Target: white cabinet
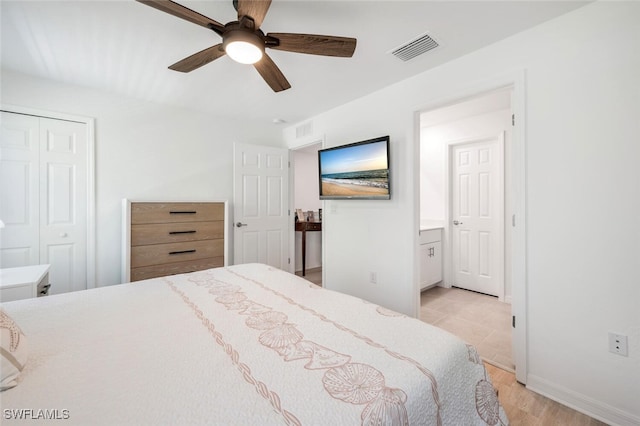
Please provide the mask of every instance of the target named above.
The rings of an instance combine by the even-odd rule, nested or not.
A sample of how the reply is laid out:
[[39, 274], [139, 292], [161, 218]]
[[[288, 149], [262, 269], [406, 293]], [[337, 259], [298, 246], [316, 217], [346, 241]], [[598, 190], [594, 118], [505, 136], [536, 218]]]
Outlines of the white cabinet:
[[420, 231], [420, 249], [419, 253], [420, 265], [420, 288], [423, 289], [442, 281], [442, 229], [431, 229], [429, 230]]
[[6, 302], [43, 296], [47, 295], [50, 287], [49, 280], [49, 272], [50, 264], [40, 265], [0, 269], [0, 302]]

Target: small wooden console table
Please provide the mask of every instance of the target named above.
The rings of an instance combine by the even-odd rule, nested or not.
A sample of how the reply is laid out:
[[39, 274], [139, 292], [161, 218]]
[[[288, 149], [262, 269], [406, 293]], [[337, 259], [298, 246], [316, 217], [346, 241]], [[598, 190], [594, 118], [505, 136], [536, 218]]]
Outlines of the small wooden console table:
[[322, 231], [322, 222], [316, 222], [300, 221], [295, 223], [295, 231], [298, 231], [302, 233], [302, 276], [305, 276], [306, 270], [306, 231]]

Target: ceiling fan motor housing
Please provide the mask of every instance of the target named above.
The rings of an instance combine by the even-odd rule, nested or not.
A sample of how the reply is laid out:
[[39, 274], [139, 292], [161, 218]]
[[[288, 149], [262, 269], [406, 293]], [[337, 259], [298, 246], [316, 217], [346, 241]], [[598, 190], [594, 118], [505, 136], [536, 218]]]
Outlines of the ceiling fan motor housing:
[[241, 41], [242, 42], [247, 42], [252, 44], [259, 48], [264, 52], [264, 42], [262, 38], [257, 34], [253, 31], [239, 27], [234, 29], [226, 29], [223, 35], [223, 47], [225, 50], [227, 45], [233, 42]]

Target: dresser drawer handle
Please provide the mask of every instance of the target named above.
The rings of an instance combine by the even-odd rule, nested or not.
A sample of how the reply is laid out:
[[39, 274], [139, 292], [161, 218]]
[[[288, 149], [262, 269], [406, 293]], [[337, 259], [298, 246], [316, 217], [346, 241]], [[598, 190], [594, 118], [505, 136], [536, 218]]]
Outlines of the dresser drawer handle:
[[196, 211], [170, 211], [170, 214], [195, 214], [198, 212]]
[[196, 249], [190, 249], [192, 250], [175, 251], [169, 252], [169, 255], [183, 254], [190, 253], [195, 253], [196, 251]]
[[197, 232], [196, 230], [191, 230], [187, 231], [170, 231], [169, 233], [170, 235], [183, 234], [193, 234]]

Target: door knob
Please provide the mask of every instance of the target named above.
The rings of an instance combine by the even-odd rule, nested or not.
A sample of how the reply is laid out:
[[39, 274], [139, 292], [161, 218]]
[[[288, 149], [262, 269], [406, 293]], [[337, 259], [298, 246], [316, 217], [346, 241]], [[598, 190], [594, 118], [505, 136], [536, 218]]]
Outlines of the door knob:
[[236, 225], [236, 227], [240, 228], [241, 227], [246, 226], [248, 225], [240, 222], [237, 222]]
[[454, 219], [453, 224], [457, 226], [458, 225], [460, 225], [464, 223], [457, 221], [459, 220], [455, 220]]
[[63, 238], [67, 237], [68, 234], [64, 232], [62, 232], [59, 234], [60, 235], [58, 236]]

